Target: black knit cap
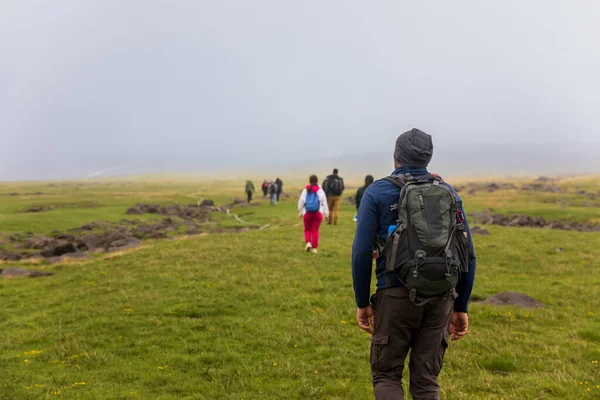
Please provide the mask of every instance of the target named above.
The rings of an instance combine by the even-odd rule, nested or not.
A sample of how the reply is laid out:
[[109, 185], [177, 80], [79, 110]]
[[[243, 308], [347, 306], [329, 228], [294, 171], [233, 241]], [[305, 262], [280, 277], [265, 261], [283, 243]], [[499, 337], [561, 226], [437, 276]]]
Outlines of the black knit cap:
[[413, 165], [427, 167], [431, 160], [433, 153], [433, 145], [431, 136], [418, 129], [415, 128], [404, 133], [397, 138], [395, 149], [394, 158], [397, 163], [401, 165]]

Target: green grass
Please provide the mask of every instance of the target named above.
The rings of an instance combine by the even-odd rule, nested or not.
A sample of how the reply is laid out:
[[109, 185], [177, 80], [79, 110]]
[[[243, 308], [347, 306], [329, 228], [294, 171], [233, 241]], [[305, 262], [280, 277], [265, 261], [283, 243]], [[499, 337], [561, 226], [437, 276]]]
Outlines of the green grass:
[[[323, 226], [320, 255], [304, 254], [302, 229], [293, 198], [277, 206], [233, 209], [245, 222], [262, 225], [271, 224], [271, 228], [239, 234], [220, 234], [174, 240], [148, 241], [140, 251], [86, 263], [37, 266], [56, 273], [51, 278], [0, 280], [0, 399], [372, 399], [368, 358], [369, 338], [356, 327], [350, 264], [354, 210], [344, 202], [340, 227]], [[472, 304], [470, 311], [471, 332], [465, 339], [451, 344], [441, 377], [442, 399], [592, 399], [600, 397], [600, 351], [600, 238], [599, 234], [486, 226], [492, 236], [475, 238], [479, 265], [473, 297], [481, 299], [502, 291], [522, 291], [545, 303], [546, 307], [533, 310]], [[240, 182], [201, 183], [167, 182], [103, 182], [79, 187], [30, 184], [0, 186], [0, 193], [45, 191], [45, 196], [0, 197], [0, 230], [5, 232], [66, 230], [95, 220], [121, 220], [127, 208], [138, 202], [193, 202], [195, 197], [213, 198], [221, 205], [242, 194]], [[510, 205], [504, 205], [501, 191], [488, 196], [465, 196], [466, 208], [514, 208], [549, 213], [548, 204], [516, 192]], [[83, 209], [56, 209], [45, 213], [27, 214], [15, 213], [30, 201], [34, 204], [95, 202], [102, 207]], [[553, 210], [558, 218], [571, 218], [571, 210]], [[233, 225], [239, 223], [221, 213], [215, 219]], [[586, 210], [585, 218], [598, 218], [598, 210]]]

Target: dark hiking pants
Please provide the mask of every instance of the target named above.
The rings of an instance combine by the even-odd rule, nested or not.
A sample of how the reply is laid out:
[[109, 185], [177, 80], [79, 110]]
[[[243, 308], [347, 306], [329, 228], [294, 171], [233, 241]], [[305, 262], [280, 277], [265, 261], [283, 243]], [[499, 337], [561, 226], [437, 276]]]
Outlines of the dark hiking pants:
[[445, 296], [422, 306], [416, 306], [409, 298], [409, 292], [403, 286], [381, 290], [373, 297], [372, 301], [375, 311], [375, 330], [372, 338], [371, 357], [372, 376], [376, 400], [404, 400], [402, 378], [406, 357], [410, 350], [409, 370], [410, 374], [410, 391], [414, 400], [439, 400], [439, 387], [437, 379], [442, 367], [443, 356], [447, 347], [447, 329], [453, 306], [453, 296]]
[[250, 203], [251, 203], [251, 202], [253, 198], [253, 192], [251, 191], [247, 191], [247, 202]]

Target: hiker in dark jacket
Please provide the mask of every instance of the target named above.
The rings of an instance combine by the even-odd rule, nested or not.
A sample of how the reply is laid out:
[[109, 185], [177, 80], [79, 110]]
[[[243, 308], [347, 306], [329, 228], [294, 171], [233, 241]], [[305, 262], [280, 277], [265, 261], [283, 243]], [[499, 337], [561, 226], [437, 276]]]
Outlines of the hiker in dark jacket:
[[360, 207], [360, 205], [364, 192], [374, 181], [374, 177], [371, 175], [367, 175], [365, 178], [365, 185], [360, 187], [357, 191], [356, 195], [355, 196], [355, 202], [357, 213], [354, 219], [355, 223], [358, 219], [358, 211]]
[[262, 185], [263, 197], [264, 200], [267, 197], [269, 189], [269, 182], [266, 180], [265, 179]]
[[327, 197], [330, 214], [328, 220], [328, 225], [332, 224], [337, 225], [339, 217], [339, 212], [341, 204], [341, 197], [345, 188], [344, 181], [339, 175], [338, 169], [337, 168], [333, 170], [333, 174], [326, 177], [325, 181], [323, 183], [322, 187]]
[[[437, 379], [442, 367], [443, 358], [448, 342], [448, 333], [454, 341], [460, 339], [468, 333], [468, 307], [474, 280], [476, 263], [471, 236], [459, 196], [449, 185], [429, 174], [427, 168], [433, 153], [431, 137], [418, 129], [414, 129], [401, 135], [396, 142], [394, 177], [410, 176], [438, 180], [437, 185], [443, 185], [448, 188], [457, 204], [456, 218], [468, 239], [468, 249], [471, 254], [467, 272], [462, 269], [452, 269], [459, 279], [453, 293], [429, 299], [426, 304], [416, 303], [417, 297], [399, 279], [395, 273], [386, 273], [386, 247], [382, 254], [374, 250], [374, 241], [386, 239], [391, 233], [406, 232], [410, 236], [415, 228], [408, 223], [409, 228], [397, 227], [398, 213], [396, 209], [401, 189], [394, 183], [387, 180], [380, 180], [369, 186], [362, 197], [352, 255], [352, 268], [358, 323], [361, 328], [372, 335], [371, 348], [371, 365], [374, 390], [377, 399], [403, 399], [402, 376], [406, 358], [410, 351], [410, 390], [414, 400], [439, 399], [439, 387]], [[375, 255], [376, 262], [377, 292], [370, 298], [372, 262]], [[430, 205], [420, 197], [422, 213], [417, 209], [410, 214], [422, 219], [426, 209], [432, 209]], [[419, 259], [423, 268], [427, 259], [416, 258], [417, 262], [405, 264], [417, 272]], [[391, 244], [412, 243], [400, 240]], [[417, 250], [414, 257], [423, 257]], [[426, 229], [445, 229], [431, 226]], [[402, 254], [401, 248], [394, 255]], [[463, 232], [456, 233], [464, 237]], [[422, 241], [412, 236], [413, 240]]]
[[280, 201], [280, 197], [282, 193], [283, 182], [282, 181], [280, 178], [277, 178], [275, 182], [277, 186], [277, 199], [278, 203]]

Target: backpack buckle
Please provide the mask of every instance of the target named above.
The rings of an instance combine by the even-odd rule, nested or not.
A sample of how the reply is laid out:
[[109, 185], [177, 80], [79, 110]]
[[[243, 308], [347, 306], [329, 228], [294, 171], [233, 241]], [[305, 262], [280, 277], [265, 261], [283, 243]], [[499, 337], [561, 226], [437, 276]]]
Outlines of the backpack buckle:
[[451, 250], [447, 249], [445, 253], [446, 253], [446, 267], [447, 271], [445, 275], [447, 277], [448, 277], [452, 276], [452, 272], [451, 268], [452, 262], [452, 254]]
[[414, 289], [410, 289], [409, 298], [412, 302], [414, 302], [416, 301], [417, 293], [416, 289], [412, 288]]

